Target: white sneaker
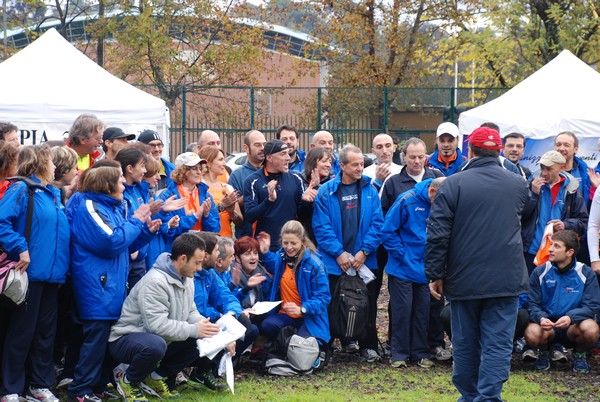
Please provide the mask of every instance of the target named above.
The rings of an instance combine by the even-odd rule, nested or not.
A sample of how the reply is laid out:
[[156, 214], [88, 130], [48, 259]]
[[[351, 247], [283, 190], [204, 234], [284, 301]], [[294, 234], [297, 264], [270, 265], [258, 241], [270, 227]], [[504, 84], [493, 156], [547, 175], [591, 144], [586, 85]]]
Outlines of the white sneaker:
[[438, 346], [434, 349], [433, 354], [433, 356], [436, 360], [441, 361], [446, 361], [452, 358], [452, 351], [444, 348], [442, 346]]
[[7, 394], [9, 395], [5, 395], [0, 398], [0, 402], [20, 402], [20, 398], [18, 394]]
[[26, 396], [26, 400], [34, 402], [61, 402], [48, 388], [32, 388], [30, 387]]
[[73, 382], [73, 378], [66, 377], [62, 379], [61, 379], [57, 386], [57, 388], [61, 388], [66, 387], [72, 383]]
[[382, 360], [381, 359], [381, 358], [377, 351], [373, 349], [367, 348], [369, 349], [365, 349], [361, 352], [361, 356], [365, 358], [367, 363], [371, 363]]
[[522, 353], [522, 360], [525, 361], [536, 361], [538, 357], [538, 349], [528, 348]]

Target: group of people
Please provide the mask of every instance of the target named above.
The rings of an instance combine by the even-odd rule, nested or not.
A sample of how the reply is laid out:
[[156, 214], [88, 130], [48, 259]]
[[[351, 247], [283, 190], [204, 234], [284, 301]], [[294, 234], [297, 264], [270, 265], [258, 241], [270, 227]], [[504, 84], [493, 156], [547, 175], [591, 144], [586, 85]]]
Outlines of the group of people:
[[[113, 380], [125, 401], [145, 401], [148, 394], [173, 399], [185, 383], [199, 383], [216, 391], [224, 388], [215, 374], [217, 360], [199, 356], [196, 340], [217, 335], [219, 318], [230, 313], [247, 329], [243, 338], [225, 348], [237, 366], [245, 352], [258, 353], [286, 327], [294, 326], [300, 336], [313, 336], [332, 345], [328, 309], [340, 277], [368, 269], [375, 278], [366, 285], [369, 303], [364, 339], [339, 339], [343, 353], [359, 353], [367, 363], [383, 360], [377, 329], [377, 302], [386, 272], [390, 294], [388, 344], [391, 367], [400, 369], [413, 363], [425, 369], [455, 356], [453, 379], [465, 400], [498, 396], [508, 373], [513, 343], [526, 342], [536, 359], [535, 368], [544, 369], [567, 347], [574, 347], [574, 370], [587, 373], [586, 353], [597, 343], [599, 330], [594, 318], [600, 307], [598, 240], [600, 225], [600, 175], [576, 157], [578, 138], [569, 131], [556, 135], [555, 150], [545, 153], [535, 174], [518, 164], [525, 148], [525, 136], [513, 132], [502, 137], [491, 122], [470, 133], [468, 158], [458, 149], [459, 130], [452, 122], [441, 123], [436, 132], [436, 150], [428, 157], [426, 144], [416, 137], [405, 141], [399, 152], [392, 136], [378, 133], [372, 140], [373, 163], [366, 167], [363, 151], [350, 143], [336, 151], [333, 135], [325, 130], [314, 133], [307, 153], [299, 148], [299, 132], [285, 124], [269, 142], [258, 129], [244, 134], [245, 165], [229, 173], [218, 133], [208, 130], [172, 163], [165, 157], [162, 136], [150, 129], [135, 135], [106, 125], [95, 116], [84, 114], [75, 119], [66, 144], [20, 146], [17, 126], [0, 123], [0, 246], [30, 280], [27, 301], [19, 307], [0, 299], [0, 401], [17, 402], [21, 395], [37, 401], [59, 401], [51, 390], [57, 382], [72, 402], [100, 401], [108, 395], [107, 384]], [[33, 219], [27, 220], [28, 184], [12, 176], [26, 176], [35, 182]], [[273, 312], [256, 316], [251, 308], [259, 301], [282, 301]], [[543, 254], [548, 225], [554, 232], [549, 250]], [[113, 368], [127, 364], [113, 379]]]

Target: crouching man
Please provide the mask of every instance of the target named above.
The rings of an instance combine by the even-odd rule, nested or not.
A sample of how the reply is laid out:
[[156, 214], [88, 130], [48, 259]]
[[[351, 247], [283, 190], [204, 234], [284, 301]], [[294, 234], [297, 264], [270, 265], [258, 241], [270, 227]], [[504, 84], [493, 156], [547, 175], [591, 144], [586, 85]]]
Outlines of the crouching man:
[[550, 366], [548, 344], [554, 342], [574, 347], [573, 370], [577, 372], [588, 373], [589, 369], [585, 353], [598, 341], [599, 328], [593, 317], [600, 307], [600, 290], [596, 276], [590, 267], [576, 261], [574, 257], [579, 250], [579, 241], [576, 233], [569, 230], [561, 230], [552, 236], [552, 243], [549, 253], [549, 262], [536, 268], [531, 275], [528, 308], [531, 322], [526, 329], [525, 338], [528, 345], [540, 349], [535, 365], [537, 370], [547, 370]]
[[172, 252], [161, 254], [153, 266], [131, 291], [124, 303], [119, 320], [112, 326], [109, 342], [109, 350], [116, 363], [125, 363], [130, 364], [124, 374], [115, 379], [118, 389], [126, 402], [147, 401], [143, 392], [165, 399], [177, 398], [179, 395], [175, 388], [175, 376], [199, 357], [196, 345], [197, 338], [211, 337], [219, 332], [219, 327], [200, 315], [194, 302], [194, 274], [202, 269], [202, 263], [205, 258], [205, 242], [196, 235], [187, 233], [176, 238], [172, 246]]

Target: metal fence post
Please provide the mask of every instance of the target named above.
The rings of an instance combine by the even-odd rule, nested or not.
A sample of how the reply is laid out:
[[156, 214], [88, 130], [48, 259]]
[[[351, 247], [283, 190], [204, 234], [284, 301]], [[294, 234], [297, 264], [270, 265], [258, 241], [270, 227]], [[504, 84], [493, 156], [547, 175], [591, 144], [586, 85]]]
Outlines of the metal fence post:
[[455, 100], [456, 88], [451, 86], [450, 91], [450, 121], [456, 124], [456, 104]]
[[321, 123], [322, 109], [322, 87], [318, 87], [317, 90], [317, 98], [318, 96], [317, 103], [317, 121], [316, 131], [320, 131], [322, 122]]
[[187, 89], [186, 85], [182, 85], [182, 125], [181, 129], [182, 147], [182, 151], [186, 149], [187, 144], [186, 143], [186, 129], [187, 125], [186, 118], [187, 118], [186, 113], [186, 95]]
[[250, 89], [250, 128], [253, 129], [255, 128], [255, 118], [254, 114], [255, 110], [254, 106], [255, 100], [255, 90], [254, 86], [251, 86]]
[[389, 108], [389, 96], [388, 87], [384, 87], [384, 123], [383, 132], [388, 133], [389, 123], [388, 106]]

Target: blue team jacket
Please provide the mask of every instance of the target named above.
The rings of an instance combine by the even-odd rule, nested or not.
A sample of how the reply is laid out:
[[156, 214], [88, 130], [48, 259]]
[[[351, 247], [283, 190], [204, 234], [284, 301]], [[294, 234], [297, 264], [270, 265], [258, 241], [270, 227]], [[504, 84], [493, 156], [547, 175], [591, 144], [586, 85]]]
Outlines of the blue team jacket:
[[[328, 314], [327, 310], [331, 299], [328, 279], [325, 267], [318, 254], [309, 250], [306, 250], [302, 259], [298, 264], [296, 268], [296, 281], [301, 302], [306, 311], [304, 315], [304, 323], [311, 336], [323, 339], [324, 341], [329, 342], [330, 338]], [[272, 301], [277, 301], [281, 300], [280, 293], [280, 286], [281, 278], [286, 267], [285, 263], [282, 256], [284, 252], [282, 248], [277, 253], [269, 252], [265, 255], [263, 261], [267, 270], [273, 274], [273, 282], [270, 299]]]
[[[342, 241], [342, 222], [341, 211], [337, 191], [341, 183], [341, 175], [321, 186], [314, 202], [314, 208], [312, 225], [319, 251], [327, 268], [327, 273], [331, 275], [341, 275], [342, 271], [335, 259], [344, 252]], [[360, 219], [356, 241], [355, 250], [345, 250], [354, 255], [361, 249], [369, 254], [365, 262], [366, 266], [373, 270], [377, 270], [376, 251], [381, 242], [380, 231], [383, 225], [383, 216], [380, 201], [375, 187], [371, 185], [371, 179], [363, 175], [360, 184]]]
[[428, 195], [428, 189], [433, 179], [427, 179], [416, 184], [415, 188], [406, 192], [398, 198], [388, 212], [381, 232], [382, 242], [388, 253], [389, 257], [386, 268], [387, 274], [415, 283], [424, 284], [428, 282], [425, 275], [424, 266], [427, 219], [429, 215], [431, 205]]

